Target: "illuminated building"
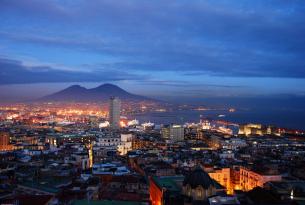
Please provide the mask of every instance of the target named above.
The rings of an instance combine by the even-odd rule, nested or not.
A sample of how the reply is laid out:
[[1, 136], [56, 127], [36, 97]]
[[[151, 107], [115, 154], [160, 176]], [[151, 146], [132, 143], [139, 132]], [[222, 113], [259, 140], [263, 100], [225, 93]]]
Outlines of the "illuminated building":
[[[47, 143], [52, 147], [56, 147], [65, 143], [78, 143], [89, 144], [93, 141], [95, 140], [95, 136], [91, 135], [73, 134], [49, 134], [51, 135], [47, 135], [45, 141]], [[32, 144], [34, 144], [33, 142]]]
[[141, 124], [144, 130], [152, 130], [154, 128], [155, 124], [150, 122], [146, 122], [142, 124]]
[[261, 172], [261, 173], [241, 167], [234, 167], [232, 168], [225, 168], [213, 170], [213, 169], [208, 171], [209, 176], [223, 186], [227, 188], [226, 189], [227, 194], [233, 194], [234, 190], [238, 190], [249, 191], [255, 188], [256, 187], [263, 187], [266, 182], [275, 181], [281, 181], [281, 175], [269, 173], [265, 172], [265, 173]]
[[238, 134], [241, 135], [247, 135], [245, 136], [254, 135], [261, 135], [259, 136], [266, 134], [276, 134], [275, 129], [273, 127], [269, 126], [263, 126], [260, 124], [244, 124], [239, 126], [239, 130]]
[[140, 126], [136, 126], [136, 129], [143, 131], [150, 131], [154, 129], [155, 128], [155, 124], [150, 122], [146, 122], [142, 123]]
[[242, 190], [247, 191], [251, 190], [256, 187], [263, 187], [263, 186], [266, 182], [275, 181], [281, 181], [282, 179], [281, 175], [276, 174], [262, 173], [257, 172], [247, 169], [243, 167], [240, 167], [240, 185], [242, 189]]
[[117, 150], [119, 151], [120, 155], [126, 155], [128, 151], [131, 151], [132, 149], [132, 143], [133, 135], [131, 134], [121, 134], [121, 143], [122, 144], [118, 145]]
[[230, 112], [234, 112], [237, 111], [233, 108], [230, 108], [229, 111]]
[[50, 147], [50, 148], [54, 148], [58, 146], [58, 138], [60, 137], [56, 136], [47, 136], [46, 139], [46, 143], [49, 143]]
[[263, 186], [266, 182], [275, 181], [281, 181], [281, 175], [265, 173], [261, 173], [246, 169], [247, 168], [241, 167], [234, 167], [232, 168], [226, 168], [218, 169], [214, 170], [212, 169], [208, 171], [209, 176], [223, 186], [227, 188], [226, 189], [227, 194], [234, 194], [234, 190], [238, 190], [249, 191], [256, 187], [263, 187]]
[[236, 150], [240, 148], [248, 146], [247, 145], [247, 144], [245, 140], [240, 138], [232, 138], [224, 140], [224, 144], [223, 142], [222, 147], [224, 149]]
[[9, 133], [5, 132], [0, 132], [0, 151], [6, 151], [13, 150], [13, 145], [10, 144], [10, 138]]
[[230, 168], [221, 168], [223, 169], [218, 169], [208, 173], [210, 177], [226, 188], [228, 194], [233, 194], [234, 189], [233, 188], [231, 182], [231, 172]]
[[221, 147], [221, 141], [222, 141], [221, 137], [214, 135], [213, 134], [207, 142], [208, 146], [209, 144], [209, 147], [216, 149], [222, 148]]
[[208, 141], [207, 140], [206, 132], [205, 132], [201, 130], [200, 129], [197, 133], [197, 137], [196, 135], [197, 139], [199, 139], [204, 141]]
[[166, 176], [158, 177], [156, 176], [150, 177], [149, 189], [150, 197], [152, 205], [171, 205], [173, 204], [177, 205], [192, 204], [205, 204], [209, 197], [215, 196], [219, 193], [223, 193], [223, 187], [211, 178], [202, 168], [198, 166], [185, 177], [183, 176]]
[[200, 123], [202, 124], [202, 129], [205, 130], [210, 130], [211, 129], [211, 125], [209, 121], [208, 120], [204, 120]]
[[216, 130], [221, 133], [231, 135], [233, 134], [233, 132], [230, 128], [222, 127], [224, 126], [219, 126]]
[[[240, 181], [240, 171], [239, 166], [233, 166], [230, 170], [230, 178], [231, 184], [230, 188], [232, 188], [234, 190], [241, 190]], [[229, 189], [228, 187], [227, 190]]]
[[163, 139], [169, 139], [170, 137], [170, 131], [169, 126], [165, 126], [161, 128], [161, 135]]
[[267, 134], [270, 134], [268, 135], [272, 134], [272, 130], [271, 126], [268, 126], [267, 130]]
[[[210, 147], [214, 149], [223, 149], [236, 150], [243, 147], [246, 147], [247, 145], [246, 141], [242, 139], [238, 138], [230, 137], [232, 138], [224, 138], [220, 136], [213, 135], [208, 138], [209, 137], [202, 137], [209, 146]], [[204, 136], [204, 135], [202, 132], [199, 137]]]
[[132, 149], [141, 149], [146, 147], [150, 147], [152, 146], [153, 142], [148, 139], [144, 138], [134, 137], [132, 141]]
[[110, 97], [109, 108], [109, 117], [110, 127], [116, 129], [118, 129], [120, 126], [120, 117], [121, 103], [120, 99], [116, 97], [112, 97], [111, 99]]
[[129, 126], [135, 126], [139, 125], [139, 121], [135, 119], [134, 120], [128, 121], [127, 124]]
[[253, 134], [257, 134], [258, 130], [262, 129], [261, 128], [261, 125], [259, 124], [247, 124], [245, 125], [241, 125], [239, 126], [239, 130], [238, 134], [242, 135], [246, 135], [247, 136]]
[[103, 122], [102, 121], [99, 125], [99, 128], [104, 128], [109, 127], [110, 123], [107, 121]]
[[88, 149], [89, 161], [89, 167], [92, 168], [93, 162], [93, 148], [92, 144], [90, 144]]
[[180, 205], [184, 204], [183, 198], [181, 194], [184, 177], [182, 176], [164, 176], [160, 177], [154, 176], [155, 177], [150, 177], [149, 190], [150, 195], [150, 199], [152, 203], [152, 205], [166, 205], [175, 204]]
[[179, 125], [169, 125], [171, 126], [166, 126], [161, 129], [162, 138], [163, 138], [172, 142], [183, 141], [184, 139], [184, 130], [183, 126]]
[[5, 146], [9, 145], [10, 140], [9, 133], [5, 132], [1, 132], [0, 135], [0, 146]]

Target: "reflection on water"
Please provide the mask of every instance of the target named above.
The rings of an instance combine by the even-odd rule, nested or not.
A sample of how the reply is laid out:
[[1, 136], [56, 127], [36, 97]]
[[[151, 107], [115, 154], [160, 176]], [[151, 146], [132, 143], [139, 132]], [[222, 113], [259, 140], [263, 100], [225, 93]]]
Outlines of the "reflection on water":
[[283, 110], [237, 110], [234, 112], [230, 112], [227, 110], [205, 110], [201, 111], [195, 110], [176, 110], [178, 111], [164, 112], [156, 112], [141, 114], [134, 115], [128, 117], [137, 119], [141, 122], [145, 122], [149, 121], [154, 122], [158, 124], [168, 124], [173, 123], [182, 124], [186, 122], [199, 122], [201, 116], [204, 118], [219, 119], [237, 123], [259, 123], [269, 125], [273, 125], [281, 127], [296, 129], [300, 129], [305, 130], [305, 111]]

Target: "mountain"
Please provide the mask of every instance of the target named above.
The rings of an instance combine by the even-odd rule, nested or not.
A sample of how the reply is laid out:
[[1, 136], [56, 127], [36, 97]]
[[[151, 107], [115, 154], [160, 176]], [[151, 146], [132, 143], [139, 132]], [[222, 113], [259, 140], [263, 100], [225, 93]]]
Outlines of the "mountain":
[[79, 85], [74, 85], [55, 93], [44, 97], [39, 100], [44, 101], [67, 101], [86, 102], [90, 102], [103, 101], [107, 100], [111, 97], [116, 96], [114, 97], [118, 97], [123, 100], [142, 101], [144, 100], [149, 101], [156, 101], [149, 98], [143, 96], [132, 94], [115, 85], [111, 84], [104, 84], [95, 88], [89, 89], [83, 87]]

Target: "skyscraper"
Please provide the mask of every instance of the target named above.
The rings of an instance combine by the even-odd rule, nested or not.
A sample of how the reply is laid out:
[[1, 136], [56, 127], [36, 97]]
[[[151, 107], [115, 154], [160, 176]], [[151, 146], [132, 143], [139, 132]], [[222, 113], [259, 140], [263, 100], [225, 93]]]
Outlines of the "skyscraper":
[[120, 127], [120, 116], [121, 102], [119, 98], [115, 97], [111, 97], [110, 99], [109, 108], [109, 117], [110, 127], [116, 129]]

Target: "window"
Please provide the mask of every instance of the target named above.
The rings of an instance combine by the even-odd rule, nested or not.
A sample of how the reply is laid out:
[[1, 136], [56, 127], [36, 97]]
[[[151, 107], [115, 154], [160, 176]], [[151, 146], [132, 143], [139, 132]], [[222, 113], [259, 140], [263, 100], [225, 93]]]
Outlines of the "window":
[[188, 184], [186, 187], [186, 194], [187, 196], [191, 196], [191, 188]]
[[196, 195], [197, 199], [202, 199], [203, 197], [203, 191], [204, 191], [202, 187], [198, 187], [196, 190]]

